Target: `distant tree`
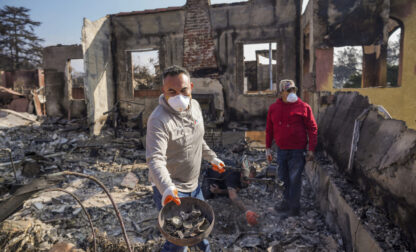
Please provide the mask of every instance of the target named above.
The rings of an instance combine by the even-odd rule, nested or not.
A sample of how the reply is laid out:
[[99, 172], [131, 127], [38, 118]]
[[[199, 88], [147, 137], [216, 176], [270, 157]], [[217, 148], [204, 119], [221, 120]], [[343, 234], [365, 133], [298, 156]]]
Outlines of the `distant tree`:
[[138, 84], [137, 89], [151, 89], [154, 83], [154, 78], [156, 77], [152, 74], [151, 74], [149, 69], [147, 66], [143, 66], [137, 65], [138, 66], [134, 66], [134, 78], [137, 84]]
[[10, 70], [27, 69], [39, 66], [41, 62], [42, 54], [42, 48], [40, 44], [43, 40], [37, 37], [34, 32], [34, 28], [40, 25], [42, 23], [31, 20], [28, 13], [30, 10], [23, 7], [4, 6], [0, 11], [0, 68], [6, 70]]
[[344, 84], [343, 87], [346, 88], [360, 88], [361, 86], [361, 84], [362, 74], [357, 72], [355, 74], [354, 72]]
[[360, 47], [347, 46], [339, 50], [335, 51], [334, 64], [334, 88], [350, 87], [348, 88], [357, 87], [361, 87], [361, 77], [362, 73], [361, 64], [362, 52], [359, 50], [363, 50]]

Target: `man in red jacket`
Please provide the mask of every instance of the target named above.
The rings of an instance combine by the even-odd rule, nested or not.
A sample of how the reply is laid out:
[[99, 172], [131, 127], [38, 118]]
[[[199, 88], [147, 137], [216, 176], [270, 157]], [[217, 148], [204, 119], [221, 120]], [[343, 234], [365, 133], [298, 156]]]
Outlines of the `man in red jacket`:
[[305, 150], [306, 152], [306, 158], [308, 161], [313, 159], [313, 154], [317, 141], [317, 125], [314, 118], [311, 107], [296, 96], [297, 88], [292, 80], [282, 80], [279, 85], [279, 98], [269, 107], [267, 119], [266, 132], [266, 156], [268, 161], [271, 162], [273, 158], [270, 149], [274, 140], [278, 148], [277, 155], [277, 161], [279, 165], [278, 176], [284, 183], [283, 201], [280, 206], [275, 208], [279, 211], [283, 211], [283, 217], [299, 215], [301, 187], [301, 176], [304, 169], [305, 161]]

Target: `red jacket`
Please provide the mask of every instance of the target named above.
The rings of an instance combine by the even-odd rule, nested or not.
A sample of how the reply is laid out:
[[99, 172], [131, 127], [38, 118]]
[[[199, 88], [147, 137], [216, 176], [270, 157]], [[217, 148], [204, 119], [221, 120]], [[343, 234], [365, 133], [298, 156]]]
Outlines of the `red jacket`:
[[277, 145], [281, 149], [306, 149], [309, 138], [309, 146], [308, 150], [314, 151], [317, 141], [317, 125], [313, 115], [311, 107], [300, 99], [299, 99], [294, 103], [285, 103], [280, 99], [279, 99], [269, 107], [267, 119], [266, 132], [266, 148], [270, 148], [274, 139]]

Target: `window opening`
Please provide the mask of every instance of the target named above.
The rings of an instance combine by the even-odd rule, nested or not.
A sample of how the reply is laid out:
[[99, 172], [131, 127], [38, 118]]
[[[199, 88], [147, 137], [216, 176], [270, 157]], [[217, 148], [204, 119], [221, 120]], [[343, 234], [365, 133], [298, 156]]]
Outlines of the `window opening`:
[[301, 14], [303, 15], [306, 10], [307, 6], [308, 6], [309, 0], [303, 0], [302, 3], [302, 7]]
[[84, 80], [85, 76], [84, 61], [83, 59], [70, 59], [68, 63], [69, 63], [70, 80], [69, 81], [70, 87], [72, 92], [70, 95], [69, 99], [76, 100], [82, 100], [85, 98], [84, 91]]
[[148, 50], [144, 51], [139, 51], [131, 52], [132, 79], [132, 83], [136, 98], [137, 91], [146, 90], [156, 90], [160, 89], [161, 85], [160, 69], [159, 60], [159, 50]]
[[401, 49], [400, 46], [402, 29], [399, 27], [390, 35], [388, 40], [387, 55], [387, 86], [391, 87], [395, 87], [399, 86], [398, 78], [399, 76], [399, 71], [400, 53]]
[[333, 84], [333, 88], [360, 88], [362, 80], [362, 64], [363, 52], [361, 46], [346, 46], [342, 47], [334, 47], [334, 61]]
[[[244, 93], [256, 92], [261, 91], [270, 90], [274, 90], [276, 86], [277, 60], [277, 45], [276, 41], [271, 43], [244, 44], [243, 48], [244, 52]], [[268, 56], [272, 56], [271, 58]]]

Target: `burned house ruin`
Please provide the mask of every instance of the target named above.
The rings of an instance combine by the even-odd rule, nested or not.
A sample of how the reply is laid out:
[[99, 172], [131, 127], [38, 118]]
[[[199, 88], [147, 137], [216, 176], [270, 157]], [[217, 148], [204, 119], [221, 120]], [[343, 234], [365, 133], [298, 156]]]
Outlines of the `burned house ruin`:
[[[132, 62], [133, 55], [153, 51], [157, 52], [158, 70], [173, 64], [182, 65], [190, 70], [195, 87], [192, 93], [212, 115], [206, 116], [215, 124], [237, 120], [250, 120], [254, 118], [265, 118], [268, 106], [275, 100], [274, 91], [269, 88], [269, 92], [248, 92], [243, 83], [245, 78], [244, 46], [257, 43], [273, 43], [278, 45], [274, 52], [275, 56], [273, 73], [274, 83], [283, 78], [295, 79], [299, 58], [296, 49], [296, 25], [299, 25], [300, 2], [285, 3], [278, 1], [254, 1], [232, 4], [209, 5], [209, 1], [188, 1], [186, 6], [109, 15], [95, 22], [84, 20], [83, 41], [88, 86], [93, 87], [93, 91], [88, 87], [85, 94], [89, 105], [88, 111], [91, 122], [102, 121], [101, 114], [119, 100], [134, 101], [143, 105], [136, 105], [120, 102], [120, 114], [131, 119], [139, 113], [144, 114], [144, 122], [157, 103], [157, 98], [160, 94], [160, 81], [150, 89], [145, 87], [134, 89], [133, 68]], [[267, 66], [264, 70], [260, 64], [256, 62], [258, 70], [256, 79], [268, 79]], [[101, 103], [104, 99], [107, 104], [100, 104], [99, 108], [93, 104], [98, 95]], [[97, 73], [97, 57], [102, 59]], [[267, 52], [258, 56], [267, 57]]]
[[[292, 220], [282, 220], [272, 211], [273, 205], [267, 197], [279, 200], [279, 194], [270, 195], [264, 186], [253, 185], [241, 196], [260, 208], [265, 220], [261, 227], [253, 231], [238, 224], [238, 218], [222, 208], [226, 201], [209, 201], [218, 213], [218, 228], [212, 235], [216, 248], [281, 251], [287, 249], [365, 251], [410, 251], [416, 249], [416, 199], [413, 182], [416, 175], [416, 105], [414, 80], [416, 75], [415, 41], [416, 27], [416, 3], [411, 0], [310, 0], [302, 12], [303, 1], [251, 0], [226, 4], [211, 4], [209, 0], [187, 0], [184, 6], [109, 14], [94, 22], [84, 18], [81, 45], [53, 45], [44, 49], [44, 93], [47, 116], [65, 118], [70, 123], [56, 126], [50, 121], [35, 129], [25, 129], [22, 134], [34, 134], [44, 150], [52, 150], [63, 155], [55, 157], [60, 166], [51, 163], [49, 156], [40, 163], [51, 171], [75, 170], [96, 175], [112, 187], [112, 193], [122, 202], [121, 215], [127, 216], [127, 228], [138, 249], [155, 249], [161, 241], [156, 231], [151, 227], [156, 213], [149, 202], [151, 188], [146, 179], [147, 173], [143, 148], [143, 140], [147, 119], [158, 103], [162, 82], [160, 74], [167, 66], [175, 64], [188, 68], [194, 86], [192, 97], [199, 101], [204, 114], [207, 144], [220, 148], [222, 158], [237, 159], [246, 154], [257, 170], [262, 170], [266, 164], [264, 157], [264, 131], [268, 107], [276, 100], [277, 85], [281, 79], [293, 79], [298, 87], [299, 96], [311, 106], [318, 124], [318, 149], [315, 161], [307, 163], [304, 181], [307, 186], [302, 195], [305, 206], [302, 217]], [[42, 219], [54, 217], [40, 212], [46, 207], [62, 218], [64, 212], [80, 218], [73, 208], [68, 211], [61, 201], [56, 209], [46, 203], [51, 197], [42, 195], [41, 200], [29, 199], [12, 220], [8, 216], [0, 232], [0, 248], [4, 243], [1, 237], [14, 237], [14, 220], [28, 233], [35, 232], [35, 227], [49, 225], [37, 220], [28, 229], [22, 219], [28, 212]], [[98, 225], [107, 233], [98, 239], [100, 248], [111, 248], [111, 237], [121, 237], [121, 232], [107, 212], [88, 201], [93, 217], [106, 220]], [[17, 146], [40, 151], [20, 138], [16, 129], [11, 129], [0, 136], [10, 142], [6, 147], [12, 150], [25, 168], [25, 154]], [[74, 224], [64, 220], [74, 236], [85, 244], [90, 242], [85, 230], [76, 234]], [[127, 125], [119, 135], [111, 133], [112, 123], [122, 118]], [[28, 99], [18, 92], [1, 88], [0, 94], [12, 99]], [[89, 132], [72, 132], [84, 127], [71, 125], [73, 118], [87, 122]], [[86, 189], [73, 189], [92, 198], [97, 194], [86, 182]], [[41, 130], [52, 130], [51, 140], [41, 138]], [[80, 181], [65, 181], [68, 188], [76, 188]], [[11, 162], [2, 159], [0, 167], [9, 167]], [[10, 187], [15, 178], [11, 175], [6, 178]], [[141, 219], [139, 227], [129, 218]], [[39, 231], [35, 237], [40, 239], [46, 235]], [[120, 249], [127, 249], [121, 242]]]

